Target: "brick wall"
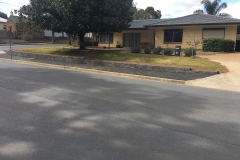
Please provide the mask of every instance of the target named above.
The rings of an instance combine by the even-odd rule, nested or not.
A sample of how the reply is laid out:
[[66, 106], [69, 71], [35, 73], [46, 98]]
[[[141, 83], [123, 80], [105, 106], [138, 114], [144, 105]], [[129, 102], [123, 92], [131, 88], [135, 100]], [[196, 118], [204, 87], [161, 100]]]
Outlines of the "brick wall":
[[[154, 32], [151, 30], [131, 30], [127, 31], [124, 31], [120, 33], [117, 33], [117, 32], [113, 34], [113, 43], [110, 44], [110, 47], [116, 47], [117, 43], [117, 41], [119, 41], [122, 47], [123, 45], [123, 33], [141, 33], [141, 42], [148, 42], [153, 45], [154, 43]], [[104, 46], [108, 47], [108, 44], [99, 43], [99, 45], [97, 46], [102, 47]]]
[[[221, 26], [217, 25], [219, 26], [195, 26], [179, 27], [175, 27], [159, 28], [155, 28], [155, 46], [160, 46], [164, 48], [168, 47], [173, 48], [175, 48], [175, 46], [179, 45], [183, 48], [187, 48], [191, 46], [186, 42], [190, 42], [189, 41], [193, 43], [194, 39], [196, 40], [194, 41], [198, 41], [202, 42], [202, 29], [205, 28], [225, 28], [225, 39], [230, 39], [236, 41], [237, 29], [237, 25], [229, 25]], [[183, 36], [182, 43], [164, 43], [164, 29], [183, 29]], [[198, 49], [202, 49], [202, 44], [200, 43], [197, 47]]]
[[32, 35], [34, 39], [35, 38], [44, 38], [44, 30], [28, 29], [28, 28], [23, 26], [18, 23], [16, 25], [15, 21], [14, 23], [10, 17], [7, 21], [6, 26], [7, 30], [11, 30], [14, 34], [15, 38], [19, 38], [19, 40], [22, 36], [23, 35], [26, 33], [28, 33]]

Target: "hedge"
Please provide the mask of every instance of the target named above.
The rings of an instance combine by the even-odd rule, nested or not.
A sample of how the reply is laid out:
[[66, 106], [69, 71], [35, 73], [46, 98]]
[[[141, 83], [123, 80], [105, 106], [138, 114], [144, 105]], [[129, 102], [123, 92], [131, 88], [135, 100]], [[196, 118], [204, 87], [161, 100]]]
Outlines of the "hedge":
[[140, 53], [141, 51], [141, 47], [139, 46], [135, 46], [137, 47], [132, 47], [131, 50], [132, 53]]
[[203, 51], [208, 52], [234, 52], [235, 42], [235, 41], [227, 39], [213, 38], [209, 38], [211, 39], [204, 39], [203, 42]]
[[33, 36], [31, 34], [27, 33], [26, 32], [23, 36], [22, 34], [22, 39], [26, 41], [29, 41], [33, 39]]

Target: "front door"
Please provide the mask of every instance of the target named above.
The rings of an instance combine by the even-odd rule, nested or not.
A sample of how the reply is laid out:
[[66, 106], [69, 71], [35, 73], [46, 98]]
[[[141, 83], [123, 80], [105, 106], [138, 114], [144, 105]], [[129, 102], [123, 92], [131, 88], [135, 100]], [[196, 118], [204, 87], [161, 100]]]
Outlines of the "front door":
[[123, 47], [135, 47], [140, 46], [141, 38], [141, 33], [124, 33], [123, 36]]

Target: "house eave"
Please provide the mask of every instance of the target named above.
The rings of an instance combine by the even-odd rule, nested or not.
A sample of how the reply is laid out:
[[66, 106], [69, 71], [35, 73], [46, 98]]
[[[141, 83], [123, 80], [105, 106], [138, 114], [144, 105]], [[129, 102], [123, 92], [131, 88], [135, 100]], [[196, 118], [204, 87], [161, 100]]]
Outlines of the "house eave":
[[185, 26], [203, 26], [218, 25], [240, 25], [240, 23], [211, 23], [203, 24], [205, 23], [201, 23], [197, 24], [183, 24], [169, 25], [149, 25], [144, 27], [173, 27], [180, 26], [178, 27]]
[[130, 29], [126, 29], [129, 30], [149, 30], [149, 28], [128, 28]]

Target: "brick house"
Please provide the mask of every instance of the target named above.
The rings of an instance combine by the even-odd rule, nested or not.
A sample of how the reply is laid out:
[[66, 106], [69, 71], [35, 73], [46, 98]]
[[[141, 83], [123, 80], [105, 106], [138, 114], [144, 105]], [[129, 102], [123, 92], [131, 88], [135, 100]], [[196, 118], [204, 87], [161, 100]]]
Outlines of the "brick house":
[[7, 21], [6, 24], [6, 28], [7, 30], [11, 30], [13, 33], [15, 38], [17, 39], [21, 38], [24, 34], [28, 33], [34, 37], [32, 38], [44, 38], [44, 32], [43, 30], [39, 30], [29, 29], [25, 27], [19, 23], [19, 18], [18, 16], [14, 16], [12, 12], [11, 12], [10, 16]]
[[[99, 34], [99, 47], [107, 46], [114, 47], [119, 44], [123, 47], [133, 47], [141, 45], [143, 43], [147, 43], [154, 47], [160, 46], [164, 48], [168, 47], [173, 48], [176, 46], [181, 46], [182, 48], [186, 48], [190, 47], [189, 42], [194, 45], [194, 41], [202, 42], [203, 39], [208, 38], [217, 38], [228, 39], [232, 40], [236, 42], [236, 50], [240, 50], [240, 19], [230, 18], [204, 14], [193, 14], [187, 16], [169, 19], [161, 19], [135, 20], [130, 23], [130, 27], [126, 30], [119, 33]], [[195, 47], [198, 49], [202, 49], [202, 43], [201, 43]]]

